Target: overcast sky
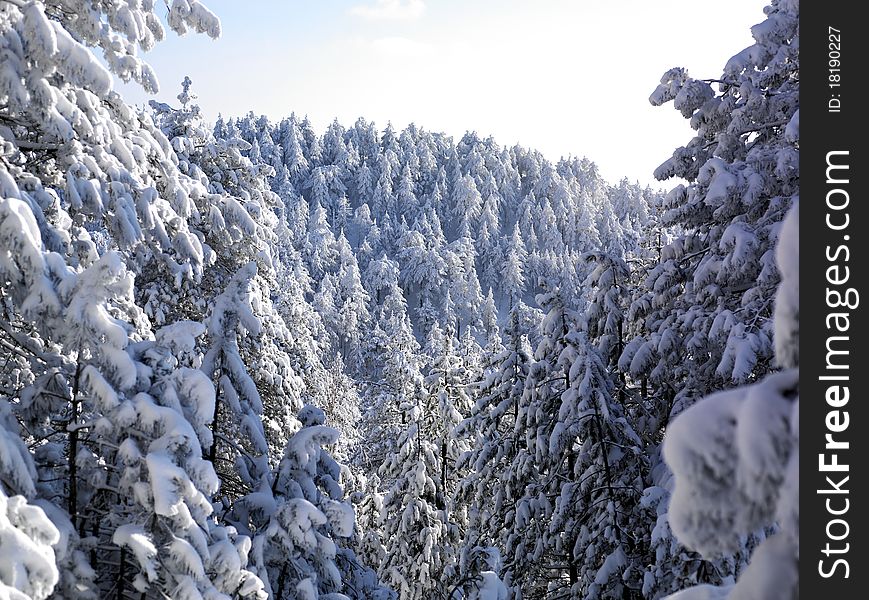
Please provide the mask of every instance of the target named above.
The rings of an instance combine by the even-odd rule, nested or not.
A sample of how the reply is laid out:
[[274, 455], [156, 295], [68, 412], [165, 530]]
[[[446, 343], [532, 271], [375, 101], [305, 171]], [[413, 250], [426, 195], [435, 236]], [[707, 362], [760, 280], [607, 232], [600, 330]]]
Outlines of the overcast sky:
[[[540, 150], [550, 159], [571, 155], [591, 158], [612, 183], [624, 176], [645, 183], [653, 183], [652, 170], [691, 137], [689, 124], [670, 106], [655, 108], [647, 100], [665, 70], [681, 65], [697, 78], [718, 77], [728, 58], [752, 43], [749, 28], [763, 20], [763, 0], [479, 0], [207, 0], [205, 4], [221, 18], [223, 34], [217, 42], [193, 33], [180, 38], [172, 34], [145, 56], [157, 73], [162, 88], [157, 99], [174, 104], [184, 75], [189, 75], [206, 117], [242, 115], [250, 111], [278, 120], [292, 112], [309, 116], [319, 133], [335, 118], [348, 127], [361, 115], [382, 129], [389, 120], [399, 130], [412, 121], [423, 128], [460, 137], [467, 129], [494, 136], [501, 145], [519, 144]], [[142, 103], [150, 97], [132, 85], [120, 86], [129, 102]]]

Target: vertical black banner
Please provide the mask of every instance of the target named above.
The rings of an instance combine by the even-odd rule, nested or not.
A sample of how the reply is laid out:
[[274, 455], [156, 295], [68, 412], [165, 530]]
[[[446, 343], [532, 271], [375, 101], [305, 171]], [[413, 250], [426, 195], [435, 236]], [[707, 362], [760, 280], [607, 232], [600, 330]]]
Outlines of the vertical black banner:
[[859, 2], [802, 2], [800, 29], [800, 96], [801, 268], [800, 431], [801, 449], [800, 522], [800, 590], [803, 598], [865, 599], [866, 550], [869, 540], [866, 524], [869, 483], [869, 418], [866, 395], [869, 390], [865, 327], [869, 293], [865, 283], [867, 268], [866, 240], [869, 235], [869, 219], [864, 208], [869, 172], [865, 140], [859, 139], [867, 129], [862, 92], [865, 84], [869, 34], [858, 14]]

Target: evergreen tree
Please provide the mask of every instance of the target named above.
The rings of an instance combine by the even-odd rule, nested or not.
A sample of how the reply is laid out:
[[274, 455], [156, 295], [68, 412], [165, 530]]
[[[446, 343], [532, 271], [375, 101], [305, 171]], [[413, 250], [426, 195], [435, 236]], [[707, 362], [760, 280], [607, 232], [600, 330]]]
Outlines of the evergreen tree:
[[506, 345], [498, 355], [494, 356], [490, 368], [476, 385], [476, 401], [469, 416], [457, 427], [456, 434], [469, 441], [470, 450], [461, 457], [458, 467], [468, 473], [461, 483], [456, 495], [457, 505], [464, 507], [472, 519], [480, 521], [476, 525], [477, 537], [469, 536], [462, 549], [464, 555], [478, 547], [493, 543], [504, 549], [508, 537], [505, 533], [513, 516], [513, 505], [523, 492], [521, 471], [512, 471], [517, 465], [516, 460], [524, 447], [524, 437], [518, 418], [531, 359], [528, 342], [521, 328], [522, 302], [512, 307], [504, 334]]
[[315, 203], [311, 206], [307, 232], [307, 238], [304, 245], [303, 253], [307, 261], [308, 269], [314, 279], [319, 282], [326, 273], [330, 272], [335, 268], [338, 257], [335, 237], [327, 221], [326, 211], [322, 205]]
[[677, 175], [690, 181], [673, 189], [665, 199], [663, 225], [680, 227], [685, 232], [663, 249], [660, 262], [648, 274], [641, 315], [648, 329], [644, 344], [631, 347], [633, 354], [622, 357], [636, 374], [644, 373], [660, 388], [663, 400], [673, 407], [674, 414], [700, 397], [722, 387], [753, 381], [769, 368], [773, 352], [771, 311], [773, 291], [780, 279], [774, 262], [775, 233], [798, 188], [798, 152], [794, 135], [798, 110], [797, 7], [776, 3], [767, 18], [768, 27], [755, 27], [756, 43], [727, 62], [717, 95], [710, 82], [692, 79], [681, 68], [668, 71], [650, 99], [654, 105], [672, 101], [697, 131], [695, 137], [655, 171], [659, 179]]
[[[798, 5], [790, 2], [772, 2], [765, 21], [751, 29], [756, 43], [728, 60], [717, 95], [709, 83], [690, 79], [683, 70], [670, 70], [651, 99], [657, 103], [671, 100], [695, 126], [698, 135], [658, 170], [662, 176], [678, 172], [690, 180], [689, 187], [677, 187], [668, 197], [668, 216], [683, 221], [687, 233], [675, 245], [676, 256], [664, 251], [660, 265], [664, 267], [678, 260], [693, 272], [692, 298], [697, 304], [688, 313], [700, 338], [688, 349], [714, 347], [699, 373], [689, 372], [681, 399], [739, 382], [751, 385], [716, 393], [685, 410], [668, 426], [663, 454], [674, 475], [675, 485], [669, 507], [669, 522], [679, 541], [713, 559], [744, 551], [747, 534], [777, 522], [778, 531], [753, 550], [750, 563], [730, 589], [699, 586], [678, 595], [687, 598], [708, 594], [737, 598], [798, 598], [798, 361], [798, 123], [799, 115]], [[786, 370], [765, 376], [774, 349], [775, 360]], [[704, 301], [715, 286], [716, 306]], [[651, 273], [659, 281], [664, 269]], [[714, 112], [718, 118], [704, 120]], [[679, 310], [675, 322], [684, 318]]]
[[473, 177], [469, 174], [465, 174], [456, 182], [453, 194], [453, 200], [451, 216], [457, 221], [459, 231], [465, 230], [470, 231], [476, 229], [477, 220], [480, 215], [483, 204], [482, 198]]
[[622, 407], [613, 397], [614, 379], [592, 342], [580, 331], [571, 334], [569, 388], [562, 394], [557, 423], [549, 440], [549, 453], [565, 456], [569, 470], [558, 497], [550, 526], [551, 543], [555, 552], [567, 554], [570, 563], [569, 576], [571, 595], [590, 599], [603, 598], [613, 599], [640, 598], [647, 543], [642, 525], [649, 520], [640, 502], [645, 483], [646, 464], [641, 441], [625, 417]]
[[414, 335], [403, 294], [397, 282], [397, 265], [385, 257], [378, 262], [383, 268], [378, 270], [385, 272], [386, 285], [375, 292], [382, 299], [375, 311], [376, 326], [370, 342], [370, 352], [373, 365], [370, 371], [375, 380], [367, 389], [363, 414], [367, 427], [359, 448], [360, 462], [369, 472], [373, 472], [385, 461], [387, 456], [398, 451], [395, 443], [406, 423], [406, 410], [401, 407], [407, 403], [414, 401], [422, 385], [420, 347]]
[[470, 409], [470, 399], [467, 394], [465, 378], [473, 373], [471, 365], [463, 364], [454, 347], [454, 329], [449, 325], [442, 335], [433, 336], [429, 348], [434, 353], [428, 375], [425, 379], [426, 403], [424, 404], [427, 429], [426, 434], [438, 449], [438, 470], [439, 474], [436, 487], [436, 502], [439, 508], [444, 509], [452, 495], [460, 477], [456, 470], [456, 461], [467, 448], [466, 442], [456, 438], [455, 429]]
[[393, 482], [383, 498], [384, 534], [386, 553], [380, 566], [379, 575], [381, 580], [397, 592], [401, 600], [420, 600], [443, 592], [447, 583], [442, 577], [451, 557], [443, 555], [446, 549], [443, 543], [447, 537], [448, 523], [445, 511], [437, 506], [444, 501], [438, 498], [437, 483], [440, 474], [439, 449], [426, 433], [428, 423], [435, 415], [425, 415], [422, 410], [422, 390], [417, 387], [412, 396], [404, 401], [401, 407], [405, 428], [399, 437], [396, 452], [388, 456], [379, 470], [382, 477]]
[[[0, 550], [4, 558], [0, 573], [0, 593], [6, 598], [43, 600], [51, 594], [61, 577], [58, 569], [55, 548], [60, 540], [60, 532], [39, 506], [28, 502], [27, 496], [33, 497], [36, 493], [36, 469], [31, 456], [17, 432], [17, 428], [5, 397], [0, 406], [0, 482]], [[89, 590], [83, 586], [82, 593], [86, 594]]]
[[338, 258], [337, 270], [335, 275], [336, 287], [335, 306], [337, 313], [334, 325], [342, 357], [350, 364], [351, 371], [355, 371], [361, 356], [361, 344], [369, 324], [368, 295], [362, 284], [358, 264], [346, 237], [342, 233], [336, 243]]
[[576, 315], [565, 304], [559, 290], [555, 288], [538, 296], [538, 304], [547, 312], [541, 324], [541, 336], [525, 381], [524, 389], [515, 414], [518, 439], [508, 471], [512, 510], [505, 517], [506, 528], [504, 554], [508, 568], [504, 578], [512, 588], [522, 590], [523, 596], [542, 596], [571, 585], [574, 577], [569, 559], [570, 547], [554, 546], [557, 534], [550, 538], [550, 521], [564, 478], [570, 479], [571, 465], [567, 464], [565, 449], [560, 443], [566, 425], [560, 411], [562, 395], [570, 388], [570, 370], [574, 353], [570, 333], [575, 330]]
[[290, 438], [271, 485], [274, 505], [266, 524], [255, 538], [252, 550], [254, 562], [265, 580], [270, 581], [269, 597], [276, 599], [291, 598], [344, 600], [348, 598], [336, 559], [339, 552], [335, 539], [352, 535], [355, 520], [351, 506], [343, 500], [343, 491], [339, 483], [340, 471], [338, 465], [322, 447], [335, 444], [339, 431], [324, 425], [325, 415], [321, 409], [307, 405], [298, 415], [303, 427]]
[[211, 419], [212, 437], [206, 457], [220, 472], [223, 483], [222, 492], [227, 495], [228, 502], [250, 490], [256, 489], [269, 470], [269, 449], [262, 422], [263, 405], [259, 390], [247, 370], [241, 354], [242, 339], [248, 335], [256, 335], [261, 331], [262, 323], [252, 312], [250, 286], [256, 274], [256, 265], [250, 262], [234, 276], [225, 292], [218, 297], [208, 321], [208, 333], [211, 345], [202, 362], [201, 370], [215, 385], [218, 393], [213, 405], [213, 414]]
[[501, 287], [511, 306], [517, 303], [522, 297], [525, 289], [528, 254], [521, 236], [518, 223], [514, 227], [511, 238], [506, 245], [503, 266], [501, 270]]

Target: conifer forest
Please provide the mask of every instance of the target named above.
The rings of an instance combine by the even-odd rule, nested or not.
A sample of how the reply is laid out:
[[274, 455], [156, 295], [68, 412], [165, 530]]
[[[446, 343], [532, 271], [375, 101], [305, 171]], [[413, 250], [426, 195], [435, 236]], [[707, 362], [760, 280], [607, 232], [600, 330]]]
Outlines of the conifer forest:
[[799, 1], [773, 0], [749, 28], [754, 44], [721, 57], [721, 70], [695, 79], [684, 68], [661, 64], [662, 78], [647, 83], [650, 103], [684, 116], [684, 145], [660, 157], [659, 188], [604, 179], [591, 159], [558, 158], [471, 132], [458, 139], [414, 123], [400, 130], [362, 119], [318, 129], [290, 106], [280, 121], [255, 114], [205, 119], [192, 80], [159, 82], [178, 91], [177, 102], [129, 106], [114, 88], [113, 76], [155, 92], [158, 79], [144, 52], [176, 33], [220, 37], [221, 19], [196, 0], [0, 0], [0, 600], [658, 600], [794, 600], [798, 599], [799, 83]]

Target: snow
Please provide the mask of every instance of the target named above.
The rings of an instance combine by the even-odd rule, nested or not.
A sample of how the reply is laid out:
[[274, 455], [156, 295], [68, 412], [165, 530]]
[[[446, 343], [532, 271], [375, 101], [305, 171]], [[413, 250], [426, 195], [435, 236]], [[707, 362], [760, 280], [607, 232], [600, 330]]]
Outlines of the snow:
[[95, 396], [104, 410], [111, 410], [119, 405], [119, 398], [117, 393], [106, 379], [100, 373], [96, 368], [91, 365], [87, 365], [82, 372], [82, 379], [84, 384]]
[[25, 6], [23, 10], [23, 18], [22, 22], [26, 38], [31, 45], [31, 49], [41, 61], [45, 61], [57, 53], [57, 40], [54, 31], [41, 6], [37, 4], [31, 4]]
[[[793, 402], [791, 391], [795, 389], [798, 377], [793, 370], [771, 375], [758, 385], [750, 387], [737, 416], [739, 423], [735, 438], [736, 448], [742, 460], [736, 481], [752, 502], [762, 507], [774, 507], [788, 458], [788, 451], [782, 441], [789, 440], [791, 433], [790, 421]], [[773, 521], [771, 511], [760, 517], [766, 522]]]
[[614, 576], [619, 576], [626, 563], [626, 558], [621, 547], [618, 547], [615, 551], [609, 554], [604, 561], [602, 566], [597, 572], [595, 576], [594, 583], [598, 585], [605, 585], [610, 578]]
[[681, 112], [684, 117], [688, 118], [692, 116], [696, 110], [702, 106], [709, 100], [713, 98], [714, 93], [711, 87], [708, 83], [687, 78], [678, 89], [674, 99], [674, 107]]
[[800, 112], [798, 108], [792, 116], [785, 129], [785, 138], [792, 143], [799, 143], [799, 116]]
[[[32, 279], [44, 269], [44, 264], [41, 250], [42, 242], [38, 225], [28, 204], [14, 197], [7, 197], [0, 200], [0, 238], [3, 242], [3, 247], [15, 250], [14, 261], [26, 269], [25, 275]], [[4, 256], [3, 263], [4, 270], [15, 269], [11, 272], [19, 270], [14, 265], [12, 256]]]
[[214, 408], [216, 399], [214, 386], [205, 374], [198, 370], [189, 369], [181, 371], [181, 384], [178, 391], [187, 401], [188, 406], [192, 407], [192, 416], [194, 424], [203, 425], [211, 422], [214, 415]]
[[221, 35], [221, 26], [219, 18], [206, 7], [195, 0], [173, 0], [169, 10], [169, 14], [167, 20], [171, 29], [182, 35], [187, 32], [187, 26], [200, 33], [205, 33], [215, 40]]
[[[60, 533], [39, 507], [29, 504], [23, 496], [6, 496], [0, 486], [0, 593], [7, 594], [11, 598], [31, 598], [35, 600], [42, 600], [50, 595], [59, 578], [54, 552], [51, 546], [60, 540]], [[16, 591], [22, 593], [19, 597]]]
[[355, 526], [355, 515], [353, 509], [349, 504], [332, 500], [327, 500], [324, 504], [323, 510], [332, 529], [335, 534], [340, 537], [351, 537]]
[[508, 596], [508, 590], [496, 573], [491, 571], [485, 571], [480, 573], [480, 579], [479, 586], [472, 594], [468, 596], [469, 600], [507, 600]]
[[[664, 456], [677, 481], [670, 504], [670, 520], [674, 533], [687, 545], [705, 554], [713, 555], [738, 549], [744, 536], [776, 520], [776, 508], [781, 501], [792, 507], [796, 496], [792, 474], [796, 473], [790, 448], [795, 448], [791, 420], [795, 411], [794, 395], [798, 380], [798, 372], [791, 370], [769, 376], [758, 384], [712, 395], [685, 411], [670, 425], [664, 446]], [[786, 558], [787, 535], [786, 531], [764, 541], [760, 548], [771, 547], [755, 554], [762, 560], [769, 554]], [[790, 585], [793, 573], [780, 572], [772, 564], [766, 568], [755, 566], [751, 573], [771, 572], [771, 580], [782, 577], [781, 585]], [[737, 590], [750, 587], [740, 580]], [[786, 476], [792, 485], [782, 488]], [[784, 560], [785, 567], [792, 562]]]
[[155, 332], [156, 340], [158, 344], [168, 348], [177, 354], [193, 352], [196, 345], [196, 339], [205, 333], [206, 327], [200, 322], [186, 320], [182, 320], [162, 327]]
[[317, 425], [323, 425], [325, 422], [325, 412], [321, 409], [312, 405], [307, 405], [299, 412], [298, 417], [303, 426], [306, 427]]
[[[156, 514], [168, 517], [183, 515], [182, 505], [187, 495], [195, 492], [192, 488], [186, 473], [179, 467], [175, 465], [169, 456], [163, 453], [150, 452], [145, 459], [148, 470], [154, 501], [154, 510]], [[182, 527], [189, 527], [192, 523], [182, 523]]]
[[36, 492], [35, 482], [37, 475], [33, 460], [22, 440], [12, 433], [14, 420], [8, 404], [0, 400], [0, 481], [4, 481], [7, 485], [11, 484], [12, 490], [32, 499]]
[[[734, 478], [737, 455], [733, 442], [737, 411], [744, 398], [744, 391], [738, 390], [715, 394], [679, 415], [670, 425], [664, 445], [664, 457], [677, 479], [670, 506], [671, 522], [674, 532], [691, 547], [706, 553], [714, 554], [738, 548], [740, 536], [736, 529], [739, 505], [734, 503], [734, 495], [738, 496], [732, 484]], [[726, 538], [719, 534], [723, 531], [732, 531]]]
[[254, 598], [258, 600], [266, 600], [268, 596], [265, 591], [263, 582], [257, 577], [248, 571], [243, 571], [239, 574], [240, 584], [237, 589], [238, 595], [244, 598]]
[[295, 588], [297, 595], [298, 600], [318, 600], [319, 595], [311, 578], [305, 578], [298, 583]]
[[242, 232], [248, 236], [253, 236], [256, 232], [256, 224], [246, 209], [234, 198], [230, 196], [231, 197], [222, 198], [223, 204], [223, 216], [227, 224], [235, 225], [240, 228]]
[[206, 575], [199, 550], [192, 545], [186, 540], [180, 538], [174, 537], [168, 546], [168, 553], [170, 558], [178, 563], [178, 569], [182, 572], [186, 573], [194, 579], [198, 581], [205, 579]]
[[183, 576], [172, 592], [172, 596], [173, 600], [203, 600], [203, 596], [199, 591], [195, 580], [188, 576]]
[[132, 552], [148, 581], [153, 583], [157, 578], [157, 548], [142, 526], [133, 524], [126, 524], [116, 528], [112, 537], [112, 543], [126, 548]]
[[[303, 469], [307, 470], [311, 475], [316, 467], [321, 448], [335, 443], [340, 433], [333, 428], [323, 425], [308, 425], [297, 432], [289, 441], [285, 449], [284, 456]], [[304, 410], [300, 415], [305, 414]]]
[[135, 441], [131, 438], [128, 438], [119, 445], [118, 452], [119, 457], [126, 465], [130, 466], [138, 464], [142, 460], [142, 455]]
[[98, 96], [103, 97], [109, 94], [112, 86], [112, 78], [110, 74], [89, 50], [73, 38], [70, 34], [59, 22], [54, 21], [50, 23], [53, 27], [58, 50], [57, 54], [64, 72], [70, 79]]
[[727, 596], [727, 600], [763, 600], [779, 597], [796, 597], [798, 593], [798, 565], [793, 540], [784, 535], [778, 534], [764, 540], [752, 555], [752, 559], [746, 570], [741, 573], [739, 579]]

